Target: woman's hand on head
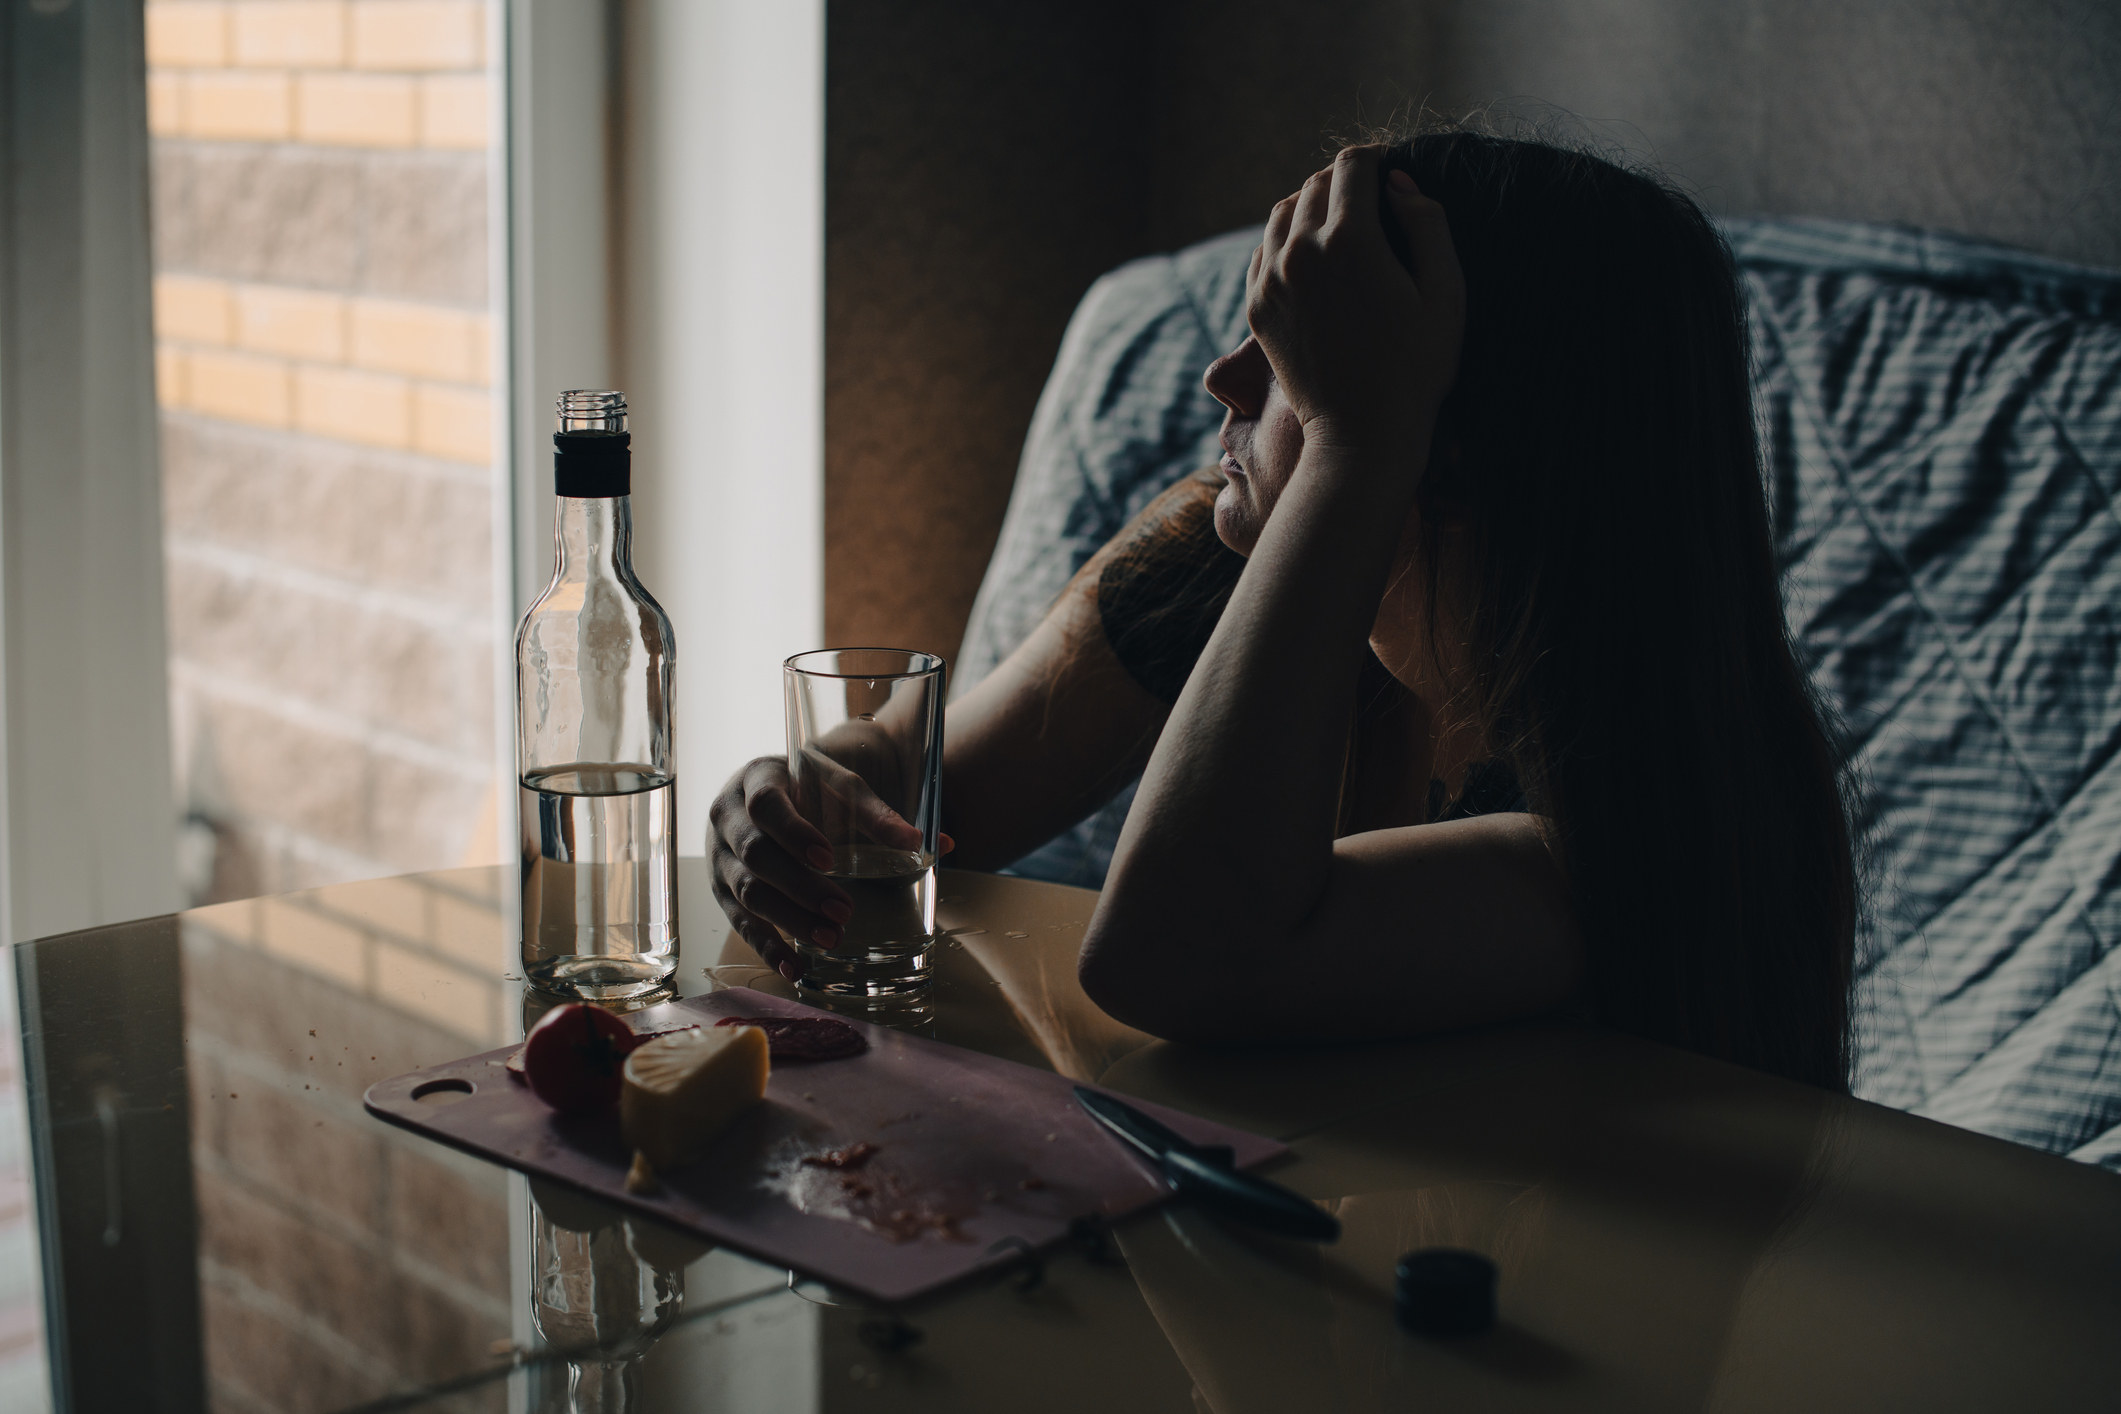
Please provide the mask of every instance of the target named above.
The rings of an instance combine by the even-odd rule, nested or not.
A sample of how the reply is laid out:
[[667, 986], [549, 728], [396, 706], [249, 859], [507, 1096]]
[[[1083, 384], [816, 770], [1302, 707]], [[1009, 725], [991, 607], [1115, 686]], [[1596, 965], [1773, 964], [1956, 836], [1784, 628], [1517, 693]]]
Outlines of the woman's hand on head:
[[1305, 428], [1305, 442], [1382, 450], [1413, 444], [1425, 451], [1437, 408], [1454, 380], [1463, 331], [1465, 300], [1462, 278], [1443, 208], [1417, 191], [1412, 179], [1395, 170], [1383, 187], [1387, 213], [1406, 234], [1416, 268], [1410, 273], [1394, 256], [1380, 223], [1378, 167], [1384, 147], [1366, 146], [1341, 150], [1332, 166], [1313, 175], [1299, 192], [1276, 204], [1247, 275], [1247, 317], [1286, 397]]

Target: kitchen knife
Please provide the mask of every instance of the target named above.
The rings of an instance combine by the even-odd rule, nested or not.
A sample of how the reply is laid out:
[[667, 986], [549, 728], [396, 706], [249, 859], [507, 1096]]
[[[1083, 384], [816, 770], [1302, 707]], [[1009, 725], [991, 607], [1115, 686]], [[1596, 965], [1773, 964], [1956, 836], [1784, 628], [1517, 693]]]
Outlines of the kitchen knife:
[[1280, 1235], [1314, 1242], [1333, 1242], [1340, 1236], [1340, 1222], [1294, 1191], [1234, 1168], [1234, 1153], [1226, 1146], [1196, 1146], [1139, 1110], [1111, 1096], [1079, 1086], [1072, 1091], [1079, 1105], [1102, 1125], [1158, 1167], [1173, 1192], [1228, 1219]]

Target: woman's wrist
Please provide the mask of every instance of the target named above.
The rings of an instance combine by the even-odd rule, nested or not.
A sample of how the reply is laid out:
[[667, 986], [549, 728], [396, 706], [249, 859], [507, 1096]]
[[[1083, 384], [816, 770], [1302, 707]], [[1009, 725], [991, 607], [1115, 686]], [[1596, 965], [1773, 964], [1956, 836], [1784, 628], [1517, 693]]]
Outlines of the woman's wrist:
[[1338, 459], [1357, 459], [1367, 464], [1404, 466], [1426, 462], [1438, 417], [1434, 407], [1418, 405], [1362, 416], [1321, 412], [1303, 421], [1305, 453], [1315, 450], [1330, 453]]

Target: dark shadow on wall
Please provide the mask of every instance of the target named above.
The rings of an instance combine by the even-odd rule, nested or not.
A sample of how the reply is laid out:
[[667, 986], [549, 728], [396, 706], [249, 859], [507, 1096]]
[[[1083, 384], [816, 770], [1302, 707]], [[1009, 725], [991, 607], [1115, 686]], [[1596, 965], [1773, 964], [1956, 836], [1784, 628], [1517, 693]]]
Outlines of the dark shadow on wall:
[[834, 0], [827, 14], [826, 628], [828, 640], [954, 652], [1009, 496], [1024, 431], [1071, 309], [1094, 277], [1124, 260], [1256, 221], [1325, 157], [1329, 136], [1412, 106], [1566, 115], [1591, 140], [1653, 158], [1722, 214], [1808, 215], [1897, 222], [1954, 230], [2078, 261], [2121, 266], [2121, 9], [2105, 0], [1873, 0], [1856, 6], [1821, 0], [1155, 0], [983, 5], [964, 0]]

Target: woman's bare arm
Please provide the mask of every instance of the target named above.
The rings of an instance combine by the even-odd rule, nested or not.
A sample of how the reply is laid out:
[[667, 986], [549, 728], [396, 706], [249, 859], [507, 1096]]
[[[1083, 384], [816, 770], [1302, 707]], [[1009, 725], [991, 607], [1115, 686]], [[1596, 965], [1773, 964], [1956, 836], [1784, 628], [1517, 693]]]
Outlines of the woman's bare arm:
[[[952, 861], [971, 868], [998, 868], [1030, 851], [1091, 813], [1141, 772], [1171, 707], [1137, 681], [1107, 636], [1114, 587], [1107, 576], [1143, 559], [1190, 561], [1204, 554], [1226, 556], [1213, 535], [1213, 502], [1222, 477], [1211, 470], [1194, 474], [1164, 492], [1083, 567], [1029, 638], [948, 712], [943, 800], [947, 827], [959, 846]], [[1176, 610], [1211, 616], [1220, 609], [1220, 598]]]
[[[1457, 343], [1462, 295], [1441, 214], [1430, 202], [1411, 234], [1425, 284], [1417, 291], [1389, 255], [1377, 223], [1375, 158], [1355, 151], [1277, 210], [1255, 268], [1248, 312], [1292, 406], [1305, 415], [1302, 457], [1261, 533], [1242, 578], [1154, 751], [1120, 842], [1080, 962], [1085, 989], [1115, 1017], [1161, 1035], [1202, 1040], [1396, 1035], [1534, 1013], [1557, 1005], [1578, 985], [1583, 963], [1563, 880], [1532, 816], [1513, 814], [1334, 838], [1340, 769], [1362, 655], [1413, 501]], [[1293, 974], [1340, 981], [1329, 1012], [1291, 1009], [1277, 981]], [[1262, 286], [1295, 307], [1263, 305]], [[1277, 265], [1284, 241], [1302, 257]]]
[[[990, 869], [1007, 864], [1083, 818], [1139, 773], [1170, 710], [1168, 704], [1137, 683], [1106, 640], [1098, 598], [1101, 576], [1117, 554], [1159, 553], [1177, 523], [1210, 516], [1218, 477], [1211, 472], [1188, 478], [1159, 496], [1077, 574], [1033, 634], [990, 675], [947, 711], [942, 789], [943, 829], [954, 841], [951, 864]], [[850, 914], [847, 895], [818, 871], [831, 863], [823, 837], [803, 820], [792, 801], [786, 759], [764, 755], [739, 768], [712, 805], [708, 845], [715, 898], [743, 936], [773, 967], [800, 972], [801, 959], [782, 943], [776, 927], [830, 948]]]

